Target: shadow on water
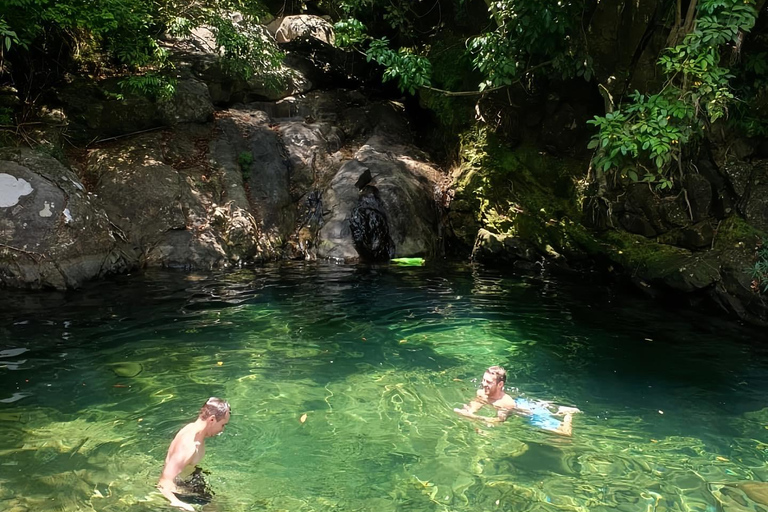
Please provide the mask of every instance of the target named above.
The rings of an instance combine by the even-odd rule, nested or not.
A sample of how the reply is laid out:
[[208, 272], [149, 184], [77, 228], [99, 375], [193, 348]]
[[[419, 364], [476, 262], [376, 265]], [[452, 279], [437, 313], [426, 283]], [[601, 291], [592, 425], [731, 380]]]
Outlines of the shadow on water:
[[[153, 488], [170, 439], [183, 423], [192, 419], [206, 396], [223, 396], [233, 404], [232, 420], [222, 439], [212, 439], [205, 461], [216, 496], [202, 510], [456, 510], [501, 509], [512, 510], [714, 510], [761, 493], [739, 482], [767, 480], [764, 397], [768, 389], [768, 358], [757, 331], [693, 312], [676, 311], [580, 282], [560, 282], [544, 276], [515, 276], [475, 267], [377, 267], [300, 263], [224, 272], [196, 273], [152, 271], [136, 276], [118, 276], [71, 293], [2, 293], [0, 304], [0, 505], [3, 510], [155, 510], [163, 503]], [[510, 375], [509, 387], [526, 396], [579, 406], [573, 439], [538, 431], [523, 417], [493, 428], [458, 418], [451, 410], [473, 396], [484, 367], [503, 363]]]

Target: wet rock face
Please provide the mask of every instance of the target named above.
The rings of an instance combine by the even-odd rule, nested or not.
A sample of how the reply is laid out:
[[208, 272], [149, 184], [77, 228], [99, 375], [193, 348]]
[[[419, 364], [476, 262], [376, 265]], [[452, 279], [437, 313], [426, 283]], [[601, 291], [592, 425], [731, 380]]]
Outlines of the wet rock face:
[[380, 198], [376, 187], [366, 185], [360, 193], [359, 202], [352, 212], [350, 220], [350, 228], [355, 247], [363, 260], [368, 261], [386, 261], [392, 258], [395, 253], [394, 243], [391, 237], [385, 207]]
[[111, 272], [124, 270], [130, 266], [118, 248], [106, 214], [97, 199], [88, 194], [77, 176], [53, 158], [27, 150], [0, 151], [0, 284], [16, 287], [61, 289], [78, 286], [84, 281]]
[[431, 256], [440, 251], [440, 234], [437, 191], [443, 184], [443, 176], [410, 141], [409, 130], [399, 104], [370, 101], [359, 91], [316, 92], [276, 103], [260, 102], [217, 111], [212, 118], [204, 83], [188, 80], [185, 95], [165, 114], [173, 128], [151, 131], [93, 144], [79, 161], [81, 178], [48, 156], [14, 153], [0, 160], [0, 285], [67, 288], [107, 273], [142, 266], [212, 268], [285, 258], [382, 261], [394, 257]]

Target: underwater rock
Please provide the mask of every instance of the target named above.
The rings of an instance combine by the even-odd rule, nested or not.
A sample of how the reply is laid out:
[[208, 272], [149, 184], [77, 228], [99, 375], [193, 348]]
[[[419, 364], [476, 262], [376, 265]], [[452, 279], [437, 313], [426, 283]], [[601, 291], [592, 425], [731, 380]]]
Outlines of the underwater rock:
[[143, 370], [143, 366], [141, 363], [131, 362], [122, 362], [111, 365], [111, 370], [117, 377], [132, 378], [138, 376]]

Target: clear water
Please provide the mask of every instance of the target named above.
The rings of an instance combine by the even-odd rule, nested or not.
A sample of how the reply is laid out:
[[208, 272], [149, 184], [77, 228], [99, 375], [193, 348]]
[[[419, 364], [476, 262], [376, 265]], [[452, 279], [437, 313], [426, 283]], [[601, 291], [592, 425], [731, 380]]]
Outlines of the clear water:
[[[560, 283], [544, 278], [507, 276], [472, 268], [373, 268], [294, 264], [216, 274], [156, 273], [118, 278], [69, 294], [2, 293], [0, 319], [0, 511], [150, 511], [170, 509], [154, 488], [170, 440], [210, 395], [230, 400], [234, 413], [225, 434], [208, 440], [204, 466], [216, 496], [202, 511], [609, 511], [679, 511], [760, 510], [768, 500], [768, 492], [754, 482], [768, 481], [768, 408], [768, 354], [762, 332], [703, 314], [676, 311], [602, 288]], [[578, 406], [572, 439], [543, 432], [517, 416], [494, 428], [458, 417], [452, 410], [474, 395], [478, 377], [492, 363], [506, 366], [513, 386], [526, 396]]]

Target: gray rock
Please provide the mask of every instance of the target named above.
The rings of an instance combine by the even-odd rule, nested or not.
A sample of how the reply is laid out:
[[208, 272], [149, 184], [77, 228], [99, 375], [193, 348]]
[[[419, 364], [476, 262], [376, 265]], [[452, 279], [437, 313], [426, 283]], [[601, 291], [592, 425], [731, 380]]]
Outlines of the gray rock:
[[247, 185], [250, 208], [261, 230], [279, 246], [293, 233], [296, 211], [290, 192], [290, 166], [277, 131], [272, 129], [270, 120], [264, 113], [243, 108], [231, 110], [219, 119], [217, 125], [217, 136], [214, 141], [216, 158], [220, 164], [232, 167], [233, 163], [240, 171]]
[[682, 292], [689, 293], [709, 288], [720, 281], [720, 263], [715, 254], [710, 253], [702, 255], [686, 255], [682, 254], [677, 258], [671, 258], [656, 267], [648, 268], [644, 274], [645, 279], [662, 283], [668, 287]]
[[213, 119], [214, 108], [207, 85], [199, 80], [187, 79], [177, 83], [174, 96], [169, 100], [158, 105], [164, 124], [173, 125], [180, 123], [206, 123]]
[[335, 44], [335, 37], [332, 25], [327, 21], [321, 17], [310, 15], [292, 15], [277, 19], [268, 25], [267, 29], [274, 34], [275, 38], [278, 43], [286, 43], [298, 38], [309, 37], [317, 39], [331, 45]]
[[765, 301], [764, 296], [756, 292], [751, 274], [747, 269], [751, 268], [754, 263], [754, 251], [750, 246], [740, 248], [731, 248], [720, 253], [721, 271], [722, 278], [713, 291], [712, 296], [725, 310], [735, 313], [738, 317], [755, 324], [768, 325], [768, 302]]
[[628, 232], [641, 235], [650, 238], [656, 236], [657, 232], [647, 219], [641, 215], [629, 212], [624, 212], [619, 219], [621, 226]]
[[310, 123], [295, 121], [289, 121], [278, 124], [278, 131], [285, 148], [290, 167], [291, 195], [293, 200], [297, 201], [307, 194], [316, 180], [322, 180], [326, 177], [332, 176], [339, 167], [339, 162], [330, 155], [342, 146], [345, 137], [341, 130], [326, 122]]
[[478, 262], [495, 264], [502, 263], [511, 263], [520, 266], [519, 261], [532, 263], [540, 259], [540, 255], [536, 249], [523, 240], [517, 237], [497, 234], [489, 231], [483, 228], [478, 231], [476, 240], [472, 252], [471, 259]]
[[362, 174], [369, 170], [373, 178], [369, 186], [376, 187], [381, 204], [381, 211], [387, 218], [390, 236], [394, 245], [393, 257], [432, 256], [438, 252], [440, 241], [437, 210], [435, 196], [440, 175], [413, 147], [380, 135], [376, 135], [367, 140], [355, 155], [354, 159], [344, 163], [323, 194], [324, 205], [327, 212], [324, 216], [324, 225], [319, 234], [318, 256], [343, 260], [356, 260], [361, 256], [356, 249], [350, 226], [351, 213], [358, 206], [361, 192], [356, 184]]
[[113, 236], [106, 213], [97, 200], [87, 192], [77, 176], [51, 157], [24, 149], [0, 151], [0, 284], [13, 287], [66, 289], [79, 286], [86, 280], [128, 268], [133, 262], [127, 261]]
[[746, 162], [734, 162], [725, 164], [722, 169], [726, 176], [728, 181], [737, 197], [742, 197], [744, 194], [750, 181], [752, 172], [752, 165]]
[[[301, 73], [294, 69], [284, 65], [275, 70], [260, 70], [261, 62], [254, 63], [254, 67], [259, 71], [246, 79], [234, 72], [227, 62], [216, 42], [212, 29], [208, 27], [200, 27], [184, 38], [168, 40], [167, 47], [170, 53], [170, 58], [182, 79], [193, 78], [206, 84], [213, 105], [231, 105], [235, 103], [246, 103], [258, 100], [276, 100], [309, 91], [313, 86]], [[277, 52], [274, 40], [264, 27], [243, 27], [242, 31], [261, 39], [265, 45], [272, 45]]]
[[711, 207], [713, 200], [713, 189], [709, 181], [705, 177], [700, 174], [689, 174], [686, 179], [685, 184], [685, 188], [693, 217], [694, 222], [699, 222], [705, 219], [709, 216]]
[[111, 220], [121, 230], [130, 246], [144, 264], [188, 268], [212, 268], [261, 258], [265, 248], [256, 222], [249, 212], [239, 171], [227, 169], [237, 165], [236, 160], [220, 165], [208, 159], [210, 128], [190, 126], [184, 130], [180, 125], [173, 134], [147, 134], [90, 152], [87, 167], [95, 191], [103, 200]]
[[712, 225], [709, 221], [704, 221], [690, 226], [673, 230], [659, 237], [659, 242], [677, 246], [694, 251], [710, 248], [714, 237], [714, 232]]
[[749, 164], [751, 168], [750, 175], [749, 187], [744, 193], [741, 200], [738, 205], [739, 209], [749, 223], [755, 227], [765, 232], [768, 232], [768, 160], [756, 160]]
[[646, 183], [636, 183], [628, 186], [626, 193], [621, 196], [621, 202], [614, 206], [614, 215], [618, 216], [617, 221], [628, 231], [650, 237], [656, 234], [662, 234], [672, 229], [693, 224], [684, 195], [664, 196], [654, 193]]

